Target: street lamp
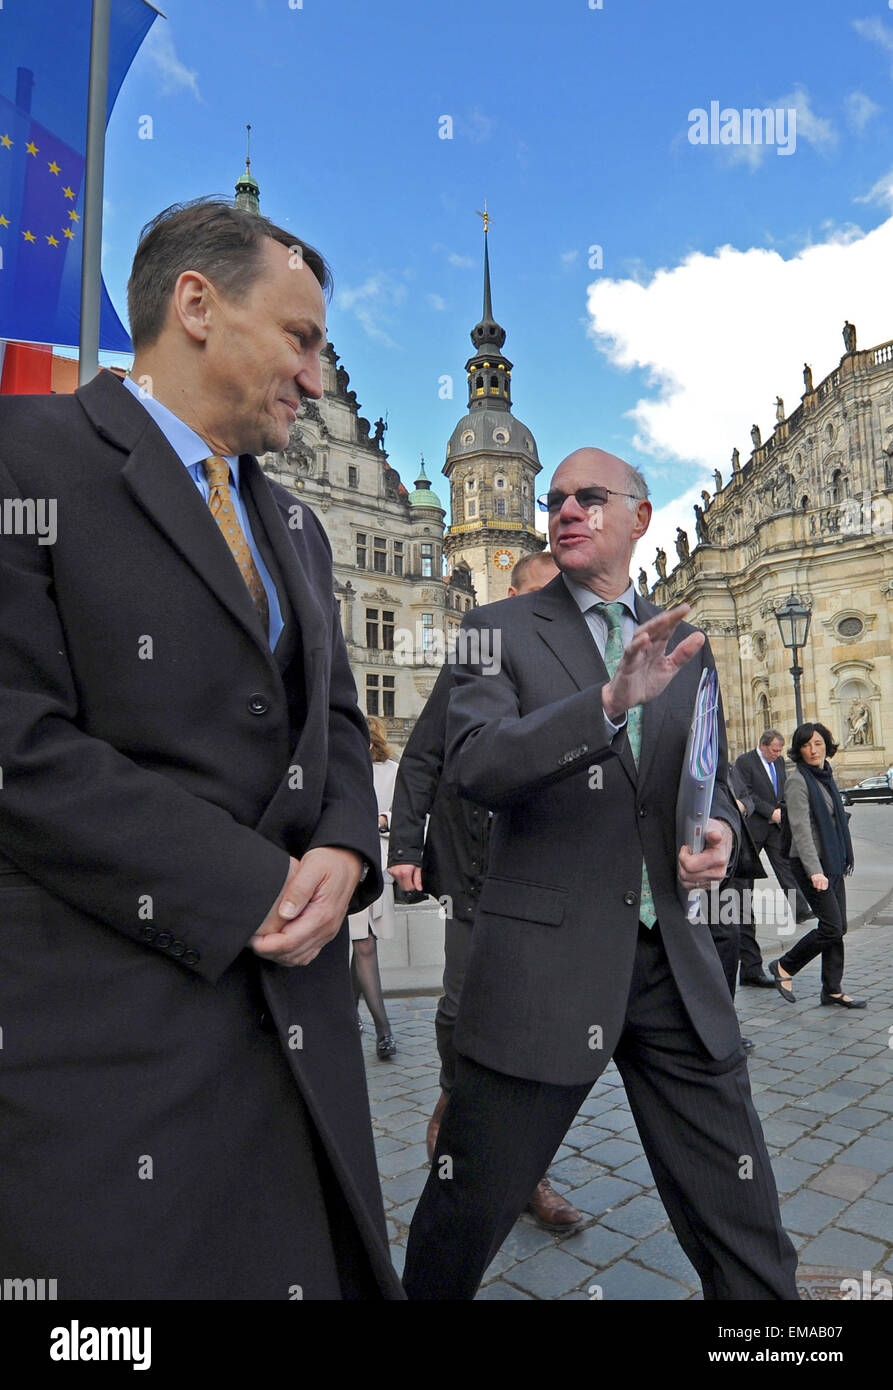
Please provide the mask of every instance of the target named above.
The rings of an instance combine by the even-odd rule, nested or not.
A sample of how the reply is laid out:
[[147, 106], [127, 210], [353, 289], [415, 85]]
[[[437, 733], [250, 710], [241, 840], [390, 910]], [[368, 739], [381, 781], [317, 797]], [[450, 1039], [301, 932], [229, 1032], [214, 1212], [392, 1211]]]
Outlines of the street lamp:
[[800, 694], [800, 679], [803, 672], [797, 661], [798, 651], [804, 647], [807, 639], [811, 615], [810, 611], [801, 601], [797, 595], [792, 592], [782, 606], [774, 612], [784, 647], [791, 650], [793, 663], [790, 669], [794, 684], [796, 723], [798, 727], [803, 723], [803, 719]]

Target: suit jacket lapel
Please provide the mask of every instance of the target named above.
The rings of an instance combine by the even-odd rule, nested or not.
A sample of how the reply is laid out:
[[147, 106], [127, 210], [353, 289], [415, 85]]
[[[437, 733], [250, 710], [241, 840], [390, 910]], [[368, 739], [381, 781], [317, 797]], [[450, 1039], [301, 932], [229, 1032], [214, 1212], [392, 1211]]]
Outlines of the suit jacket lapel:
[[143, 511], [147, 514], [215, 594], [219, 601], [259, 647], [269, 655], [269, 648], [250, 595], [217, 524], [182, 463], [154, 421], [111, 372], [102, 371], [75, 395], [100, 435], [129, 455], [122, 471], [122, 479]]
[[[286, 596], [299, 625], [308, 679], [312, 655], [319, 654], [327, 642], [331, 615], [323, 612], [304, 566], [300, 543], [296, 546], [292, 537], [300, 537], [301, 527], [291, 532], [257, 461], [253, 456], [240, 456], [240, 477], [243, 490], [249, 493], [276, 559]], [[302, 514], [299, 504], [295, 502], [293, 515], [300, 519]]]
[[[642, 734], [639, 764], [639, 780], [644, 782], [659, 746], [661, 729], [668, 707], [671, 682], [660, 695], [643, 705], [642, 724]], [[637, 594], [635, 599], [638, 624], [640, 626], [659, 614], [662, 610]], [[667, 648], [672, 649], [679, 637], [675, 634]]]

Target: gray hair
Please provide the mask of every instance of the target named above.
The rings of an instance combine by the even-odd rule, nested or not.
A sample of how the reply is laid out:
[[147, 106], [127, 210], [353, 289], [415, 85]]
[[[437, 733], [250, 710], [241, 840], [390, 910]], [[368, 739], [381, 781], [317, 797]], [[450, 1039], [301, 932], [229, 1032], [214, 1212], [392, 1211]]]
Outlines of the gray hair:
[[626, 471], [626, 486], [632, 496], [626, 498], [626, 505], [634, 511], [639, 500], [647, 499], [650, 494], [648, 485], [641, 471], [624, 460]]

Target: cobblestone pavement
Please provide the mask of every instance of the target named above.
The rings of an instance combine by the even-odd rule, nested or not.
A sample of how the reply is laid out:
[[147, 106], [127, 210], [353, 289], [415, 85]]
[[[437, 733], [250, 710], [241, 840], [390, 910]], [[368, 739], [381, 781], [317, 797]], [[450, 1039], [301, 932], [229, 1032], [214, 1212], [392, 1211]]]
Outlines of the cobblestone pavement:
[[[833, 1269], [834, 1275], [893, 1279], [893, 914], [848, 934], [845, 989], [870, 1001], [864, 1012], [819, 1006], [819, 962], [810, 963], [796, 979], [797, 1004], [787, 1006], [773, 990], [740, 989], [737, 1002], [742, 1032], [757, 1043], [749, 1062], [752, 1088], [775, 1171], [784, 1223], [799, 1252], [801, 1270]], [[519, 1220], [486, 1275], [480, 1299], [580, 1300], [590, 1298], [590, 1285], [599, 1284], [605, 1299], [687, 1300], [700, 1296], [697, 1276], [673, 1235], [641, 1147], [617, 1071], [611, 1064], [592, 1090], [550, 1167], [553, 1184], [587, 1214], [583, 1227], [570, 1237], [557, 1237], [540, 1229], [527, 1214]], [[377, 1060], [368, 1015], [364, 1043], [378, 1159], [395, 1267], [401, 1271], [409, 1222], [428, 1172], [425, 1142], [426, 1123], [440, 1091], [433, 1023], [436, 1000], [430, 996], [388, 1000], [388, 1009], [400, 1052], [390, 1063]]]

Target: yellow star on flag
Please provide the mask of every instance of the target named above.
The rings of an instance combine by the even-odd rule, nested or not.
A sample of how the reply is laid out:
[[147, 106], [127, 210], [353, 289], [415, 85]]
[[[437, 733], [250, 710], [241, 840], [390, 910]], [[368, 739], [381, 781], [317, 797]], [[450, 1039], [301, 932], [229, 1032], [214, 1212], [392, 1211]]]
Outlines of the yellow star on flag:
[[25, 240], [33, 243], [37, 240], [34, 235], [29, 231], [24, 231], [23, 236]]
[[0, 215], [0, 226], [4, 227], [8, 227], [10, 224], [9, 220], [2, 215]]
[[74, 232], [69, 228], [64, 228], [63, 231], [63, 236], [69, 239], [74, 239]]
[[49, 244], [55, 247], [59, 246], [59, 241], [55, 237], [48, 234], [46, 238]]
[[63, 190], [64, 195], [66, 199], [74, 199], [75, 195], [73, 190], [69, 187], [66, 186]]
[[0, 139], [0, 145], [7, 148], [12, 148], [14, 142], [11, 139], [8, 134], [4, 134]]
[[38, 147], [34, 143], [29, 141], [26, 145], [26, 151], [33, 156], [36, 157], [38, 153]]
[[48, 163], [48, 167], [51, 172], [57, 176], [60, 172], [60, 166], [54, 161]]
[[69, 210], [68, 215], [70, 219], [76, 222], [80, 221], [79, 215], [73, 210]]

